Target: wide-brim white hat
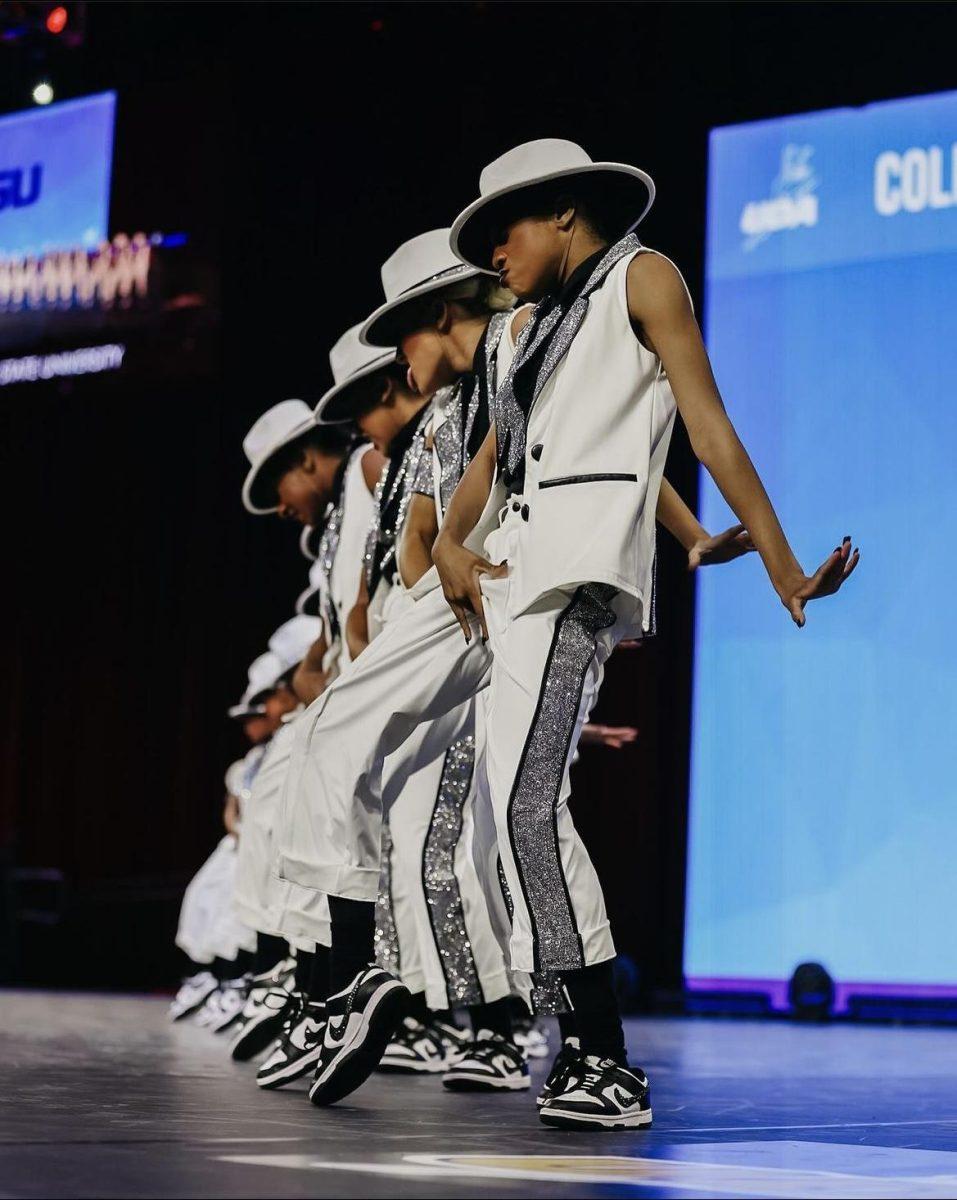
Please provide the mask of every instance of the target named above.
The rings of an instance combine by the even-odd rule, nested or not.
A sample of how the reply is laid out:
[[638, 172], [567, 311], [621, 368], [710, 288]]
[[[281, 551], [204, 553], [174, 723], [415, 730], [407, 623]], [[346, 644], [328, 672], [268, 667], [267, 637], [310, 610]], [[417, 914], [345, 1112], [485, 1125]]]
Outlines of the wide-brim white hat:
[[304, 525], [301, 530], [299, 542], [300, 551], [307, 560], [314, 562], [318, 556], [318, 548], [322, 533], [322, 526]]
[[314, 411], [315, 421], [324, 424], [341, 423], [354, 419], [358, 412], [354, 402], [356, 398], [354, 385], [361, 380], [394, 363], [396, 359], [396, 350], [394, 346], [383, 347], [366, 345], [361, 341], [360, 334], [362, 327], [362, 323], [349, 328], [330, 350], [329, 358], [334, 384], [321, 398]]
[[264, 515], [278, 511], [277, 497], [263, 479], [263, 470], [276, 453], [312, 430], [316, 424], [313, 412], [303, 400], [291, 399], [276, 404], [259, 417], [243, 440], [243, 448], [251, 465], [242, 488], [243, 504], [250, 513]]
[[299, 596], [296, 601], [295, 610], [297, 614], [313, 617], [320, 616], [321, 612], [320, 604], [325, 574], [325, 567], [316, 558], [309, 569], [309, 585]]
[[411, 307], [421, 297], [460, 281], [489, 271], [459, 261], [450, 250], [450, 229], [438, 229], [424, 233], [403, 243], [381, 267], [381, 277], [386, 300], [360, 326], [360, 339], [368, 346], [395, 346], [409, 330], [407, 323]]
[[254, 715], [261, 715], [265, 710], [261, 702], [267, 694], [275, 689], [286, 669], [284, 662], [277, 654], [268, 651], [253, 660], [248, 670], [247, 686], [239, 702], [227, 709], [227, 715], [232, 718], [241, 718]]
[[265, 715], [266, 711], [265, 705], [261, 704], [257, 704], [249, 705], [241, 703], [230, 707], [227, 711], [227, 715], [233, 719], [244, 719], [249, 717]]
[[297, 597], [295, 605], [296, 614], [312, 617], [317, 617], [320, 613], [321, 590], [317, 587], [310, 585]]
[[280, 659], [283, 664], [283, 674], [300, 663], [313, 643], [319, 638], [322, 632], [322, 622], [318, 617], [299, 614], [282, 624], [271, 636], [268, 643], [270, 651]]
[[515, 147], [485, 167], [480, 176], [479, 197], [459, 214], [450, 230], [450, 248], [460, 261], [483, 270], [489, 270], [494, 226], [508, 213], [514, 221], [521, 213], [521, 194], [548, 182], [583, 177], [600, 177], [615, 210], [628, 214], [615, 234], [616, 240], [634, 229], [646, 216], [654, 201], [655, 185], [650, 176], [639, 168], [619, 162], [593, 161], [583, 148], [573, 142], [560, 139], [540, 139]]

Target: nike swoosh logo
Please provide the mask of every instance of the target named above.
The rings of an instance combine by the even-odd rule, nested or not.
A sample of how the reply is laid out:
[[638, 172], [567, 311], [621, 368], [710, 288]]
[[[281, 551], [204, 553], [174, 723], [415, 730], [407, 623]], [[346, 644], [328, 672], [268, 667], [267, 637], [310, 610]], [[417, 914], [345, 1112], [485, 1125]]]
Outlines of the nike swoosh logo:
[[340, 1018], [329, 1017], [326, 1023], [326, 1038], [327, 1042], [335, 1044], [343, 1041], [348, 1026], [349, 1016], [347, 1014]]

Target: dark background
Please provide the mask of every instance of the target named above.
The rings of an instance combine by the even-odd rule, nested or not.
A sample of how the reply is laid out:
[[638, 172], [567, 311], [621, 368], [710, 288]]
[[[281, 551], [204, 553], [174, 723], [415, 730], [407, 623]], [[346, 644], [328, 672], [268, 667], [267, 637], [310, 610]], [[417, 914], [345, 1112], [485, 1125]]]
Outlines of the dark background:
[[[220, 276], [195, 367], [6, 388], [0, 393], [5, 557], [0, 842], [4, 870], [2, 978], [65, 985], [156, 987], [172, 983], [178, 967], [171, 941], [182, 887], [219, 837], [222, 770], [242, 748], [223, 711], [242, 689], [246, 666], [291, 607], [306, 578], [295, 530], [246, 515], [239, 502], [242, 435], [262, 408], [291, 395], [315, 400], [328, 384], [327, 347], [378, 301], [378, 264], [404, 239], [450, 220], [476, 194], [480, 167], [515, 143], [541, 136], [571, 137], [594, 156], [638, 163], [655, 177], [659, 198], [640, 235], [680, 264], [701, 310], [707, 135], [717, 125], [957, 87], [954, 7], [918, 4], [92, 4], [86, 5], [83, 44], [0, 44], [0, 110], [29, 107], [32, 83], [49, 73], [60, 99], [114, 87], [119, 93], [111, 230], [185, 230], [193, 252]], [[576, 770], [575, 816], [604, 876], [619, 947], [637, 963], [641, 1002], [664, 1004], [680, 992], [693, 590], [681, 551], [661, 538], [657, 640], [612, 659], [596, 719], [640, 727], [638, 746], [618, 752], [586, 749]], [[683, 432], [677, 431], [667, 473], [690, 504], [696, 500], [696, 471]]]

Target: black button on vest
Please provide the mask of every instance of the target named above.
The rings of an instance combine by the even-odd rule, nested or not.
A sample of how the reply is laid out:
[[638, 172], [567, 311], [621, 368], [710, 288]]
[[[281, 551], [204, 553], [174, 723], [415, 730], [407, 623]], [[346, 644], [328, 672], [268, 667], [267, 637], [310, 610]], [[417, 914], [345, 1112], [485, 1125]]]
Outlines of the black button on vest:
[[530, 511], [529, 506], [526, 504], [521, 507], [521, 515], [523, 520], [527, 522], [529, 519]]
[[522, 506], [518, 502], [513, 502], [512, 507], [513, 511], [518, 512]]
[[536, 444], [531, 448], [530, 453], [534, 461], [539, 461], [541, 457], [543, 449], [543, 444]]

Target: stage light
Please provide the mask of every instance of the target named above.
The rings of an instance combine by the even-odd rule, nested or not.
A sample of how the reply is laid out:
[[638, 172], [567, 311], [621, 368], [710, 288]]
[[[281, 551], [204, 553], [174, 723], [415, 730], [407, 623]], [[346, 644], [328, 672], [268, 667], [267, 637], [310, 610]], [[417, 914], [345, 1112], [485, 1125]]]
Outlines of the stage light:
[[812, 1021], [826, 1021], [831, 1015], [835, 997], [834, 981], [826, 969], [818, 963], [807, 962], [799, 965], [793, 973], [788, 985], [788, 997], [792, 1014], [796, 1019]]
[[60, 34], [66, 26], [68, 21], [68, 13], [66, 8], [62, 6], [55, 6], [48, 14], [46, 20], [46, 28], [52, 34]]
[[54, 91], [52, 85], [47, 81], [40, 81], [34, 87], [32, 93], [32, 98], [37, 105], [45, 106], [51, 103], [54, 98]]

